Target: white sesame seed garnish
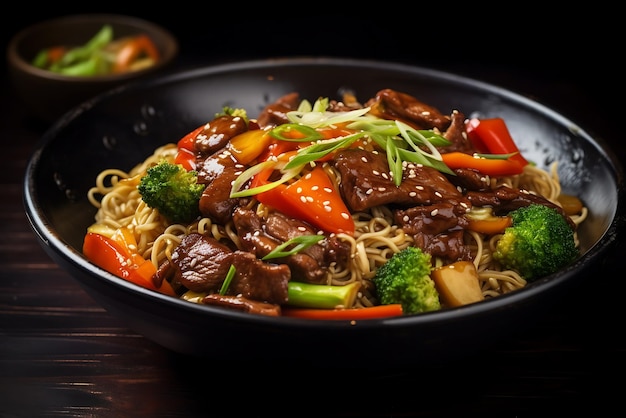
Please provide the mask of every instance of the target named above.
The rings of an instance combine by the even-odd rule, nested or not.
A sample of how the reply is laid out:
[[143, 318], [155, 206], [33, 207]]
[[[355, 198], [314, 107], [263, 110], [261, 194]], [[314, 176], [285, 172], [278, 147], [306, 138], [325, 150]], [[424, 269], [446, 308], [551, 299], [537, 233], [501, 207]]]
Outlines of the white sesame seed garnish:
[[334, 191], [330, 188], [326, 187], [325, 186], [324, 191], [328, 193], [332, 193]]
[[343, 212], [342, 211], [341, 216], [345, 219], [350, 219], [351, 215], [349, 213]]
[[366, 157], [364, 156], [362, 156], [361, 159], [362, 162], [367, 163], [368, 161]]
[[409, 191], [409, 196], [412, 197], [413, 197], [417, 196], [417, 193], [413, 191], [411, 191], [410, 193]]
[[299, 226], [297, 229], [302, 232], [306, 232], [306, 228], [302, 226]]
[[408, 217], [410, 216], [407, 215], [403, 216], [402, 220], [405, 222], [408, 222], [410, 218]]
[[306, 196], [306, 201], [308, 202], [312, 202], [314, 201], [313, 197], [309, 196]]
[[372, 193], [373, 193], [373, 189], [369, 188], [365, 193], [368, 195]]
[[307, 201], [307, 200], [305, 196], [300, 196], [300, 200], [304, 203], [308, 202]]
[[420, 185], [416, 185], [415, 188], [418, 190], [423, 191], [424, 189], [424, 187]]
[[432, 210], [430, 214], [432, 215], [430, 216], [436, 216], [438, 213], [438, 209], [433, 209], [435, 210]]
[[372, 170], [372, 173], [377, 176], [380, 175], [380, 172], [376, 170]]
[[378, 187], [377, 190], [381, 192], [384, 192], [386, 189], [386, 187]]
[[441, 198], [443, 197], [441, 193], [437, 191], [434, 193], [437, 197]]
[[301, 194], [303, 190], [302, 187], [298, 187], [296, 190], [298, 194]]
[[315, 185], [311, 187], [311, 190], [316, 191], [320, 188], [319, 187], [318, 185]]

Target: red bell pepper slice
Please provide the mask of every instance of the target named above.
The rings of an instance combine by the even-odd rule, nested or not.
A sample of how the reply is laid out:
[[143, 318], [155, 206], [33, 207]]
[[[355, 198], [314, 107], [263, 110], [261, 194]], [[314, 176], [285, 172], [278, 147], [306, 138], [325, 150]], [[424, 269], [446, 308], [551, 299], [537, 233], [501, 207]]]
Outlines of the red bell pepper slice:
[[130, 252], [121, 244], [115, 240], [103, 235], [91, 232], [87, 232], [83, 245], [83, 254], [92, 262], [112, 274], [148, 289], [157, 291], [164, 294], [172, 296], [177, 296], [170, 284], [167, 280], [163, 280], [159, 285], [153, 278], [156, 273], [156, 269], [151, 261], [145, 259], [138, 254]]
[[160, 58], [160, 54], [158, 49], [151, 39], [146, 34], [140, 34], [140, 35], [129, 37], [120, 41], [122, 44], [116, 55], [112, 71], [115, 73], [121, 73], [133, 70], [133, 66], [141, 57], [145, 56], [149, 58], [152, 63], [156, 63]]
[[529, 163], [520, 152], [511, 135], [505, 122], [502, 118], [492, 118], [484, 119], [472, 118], [466, 122], [466, 131], [471, 142], [480, 153], [501, 154], [513, 154], [509, 159], [517, 162], [523, 167]]
[[197, 135], [203, 131], [206, 125], [202, 125], [183, 136], [177, 143], [178, 149], [177, 155], [175, 157], [175, 163], [183, 166], [187, 171], [196, 170], [197, 165], [195, 146], [195, 142]]
[[256, 196], [259, 201], [278, 210], [287, 215], [307, 222], [325, 231], [337, 233], [347, 233], [353, 236], [355, 229], [354, 222], [349, 210], [329, 177], [321, 166], [316, 166], [312, 171], [289, 185], [281, 184]]
[[492, 176], [503, 176], [519, 174], [523, 172], [523, 166], [519, 163], [511, 158], [507, 159], [494, 159], [478, 157], [462, 152], [450, 152], [441, 154], [444, 163], [451, 169], [467, 168], [474, 169], [484, 174]]

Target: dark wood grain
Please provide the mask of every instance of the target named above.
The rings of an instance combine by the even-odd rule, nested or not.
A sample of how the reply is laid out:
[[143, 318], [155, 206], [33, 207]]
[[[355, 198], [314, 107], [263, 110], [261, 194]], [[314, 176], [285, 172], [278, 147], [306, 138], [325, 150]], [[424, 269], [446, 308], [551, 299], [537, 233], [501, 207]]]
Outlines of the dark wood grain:
[[[592, 275], [555, 301], [544, 318], [478, 354], [441, 365], [427, 365], [422, 368], [384, 368], [384, 360], [372, 353], [372, 365], [351, 363], [349, 353], [342, 359], [332, 359], [327, 369], [309, 371], [304, 364], [265, 364], [254, 370], [240, 370], [227, 359], [196, 359], [173, 353], [141, 337], [95, 303], [70, 276], [59, 268], [42, 250], [28, 224], [22, 205], [22, 178], [28, 158], [47, 125], [31, 119], [13, 97], [4, 72], [0, 100], [1, 138], [4, 156], [0, 169], [0, 354], [0, 417], [64, 416], [294, 416], [311, 415], [370, 416], [413, 416], [436, 417], [461, 416], [535, 417], [549, 413], [564, 417], [590, 407], [596, 417], [614, 407], [620, 408], [626, 353], [623, 331], [625, 290], [622, 262], [626, 247], [621, 241]], [[626, 147], [616, 122], [597, 101], [597, 92], [588, 80], [507, 67], [466, 65], [462, 62], [441, 62], [440, 69], [458, 72], [512, 89], [536, 99], [562, 113], [608, 140], [622, 161], [626, 161]], [[182, 63], [190, 66], [212, 62], [190, 46], [185, 49]]]

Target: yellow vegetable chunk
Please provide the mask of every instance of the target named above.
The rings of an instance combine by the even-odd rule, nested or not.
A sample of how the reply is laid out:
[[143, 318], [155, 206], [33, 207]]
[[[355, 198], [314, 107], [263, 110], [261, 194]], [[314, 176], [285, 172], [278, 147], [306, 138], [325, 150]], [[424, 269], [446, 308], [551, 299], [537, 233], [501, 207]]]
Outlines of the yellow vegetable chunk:
[[473, 263], [469, 261], [458, 261], [449, 265], [438, 267], [433, 270], [431, 276], [440, 295], [441, 302], [448, 307], [456, 307], [480, 301], [484, 299], [479, 282], [478, 273]]
[[267, 131], [259, 129], [254, 130], [249, 130], [233, 137], [229, 142], [228, 148], [231, 153], [237, 160], [240, 164], [248, 164], [258, 157], [263, 151], [266, 151], [270, 143], [271, 139]]

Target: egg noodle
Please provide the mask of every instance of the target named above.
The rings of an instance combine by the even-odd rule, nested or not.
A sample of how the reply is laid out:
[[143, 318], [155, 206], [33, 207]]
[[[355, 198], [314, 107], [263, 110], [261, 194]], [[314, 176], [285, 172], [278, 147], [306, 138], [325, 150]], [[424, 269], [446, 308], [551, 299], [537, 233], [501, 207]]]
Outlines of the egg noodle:
[[[195, 232], [221, 240], [230, 240], [238, 248], [242, 248], [232, 221], [220, 226], [206, 217], [190, 224], [171, 224], [155, 210], [147, 206], [142, 200], [137, 187], [147, 169], [162, 160], [173, 162], [177, 152], [177, 145], [172, 143], [160, 147], [151, 155], [128, 172], [112, 168], [102, 171], [97, 177], [95, 186], [88, 191], [88, 198], [92, 205], [97, 208], [95, 222], [115, 229], [126, 227], [133, 231], [137, 242], [137, 252], [158, 267], [167, 259], [171, 259], [172, 253], [185, 235]], [[391, 209], [384, 207], [376, 207], [369, 210], [352, 214], [356, 226], [354, 235], [337, 234], [338, 238], [349, 244], [351, 248], [351, 258], [346, 268], [330, 267], [327, 272], [326, 283], [338, 285], [358, 281], [362, 286], [354, 307], [364, 307], [376, 305], [376, 299], [372, 279], [377, 268], [387, 261], [392, 254], [412, 245], [414, 239], [394, 223]], [[473, 262], [478, 271], [481, 289], [485, 298], [497, 296], [524, 287], [528, 282], [517, 273], [510, 270], [502, 271], [492, 257], [499, 235], [488, 237], [480, 233], [465, 230], [464, 240], [471, 250]], [[520, 175], [490, 179], [492, 189], [504, 185], [537, 194], [560, 206], [558, 198], [561, 193], [561, 186], [555, 161], [547, 171], [529, 164]], [[251, 198], [248, 208], [254, 208], [262, 218], [270, 209]], [[570, 217], [577, 226], [587, 218], [587, 208], [583, 207], [582, 212]], [[332, 167], [325, 166], [326, 170], [336, 182], [337, 176]], [[199, 301], [198, 297], [183, 294], [181, 297], [193, 301]], [[576, 246], [579, 239], [575, 233]]]

